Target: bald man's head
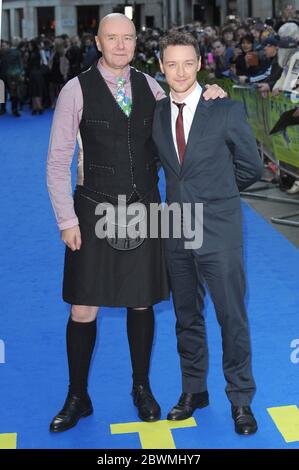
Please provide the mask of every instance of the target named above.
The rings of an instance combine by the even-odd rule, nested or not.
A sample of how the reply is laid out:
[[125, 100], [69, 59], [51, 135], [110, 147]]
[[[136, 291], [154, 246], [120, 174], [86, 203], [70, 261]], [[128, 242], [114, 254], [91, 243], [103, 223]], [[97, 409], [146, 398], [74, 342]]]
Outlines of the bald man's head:
[[119, 13], [113, 13], [104, 17], [99, 24], [98, 33], [95, 39], [98, 50], [102, 52], [102, 61], [103, 65], [116, 75], [120, 75], [132, 60], [134, 55], [136, 43], [136, 30], [133, 22], [124, 15]]
[[98, 38], [107, 28], [108, 28], [113, 24], [123, 24], [121, 25], [127, 24], [132, 30], [136, 37], [136, 31], [134, 23], [126, 16], [124, 14], [118, 13], [112, 13], [107, 15], [100, 21], [97, 33]]

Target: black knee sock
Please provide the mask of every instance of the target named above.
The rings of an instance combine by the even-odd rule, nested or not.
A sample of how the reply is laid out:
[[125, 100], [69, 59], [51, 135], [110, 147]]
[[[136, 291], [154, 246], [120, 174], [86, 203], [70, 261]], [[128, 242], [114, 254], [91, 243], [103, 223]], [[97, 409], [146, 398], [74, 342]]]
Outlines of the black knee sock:
[[86, 323], [73, 321], [70, 316], [67, 326], [67, 349], [69, 369], [69, 392], [78, 395], [84, 395], [87, 391], [88, 373], [91, 359], [96, 339], [96, 320]]
[[130, 350], [131, 359], [133, 374], [133, 383], [136, 385], [140, 384], [144, 385], [148, 384], [148, 378], [154, 331], [154, 314], [152, 306], [144, 310], [138, 310], [131, 308], [127, 308], [127, 331]]

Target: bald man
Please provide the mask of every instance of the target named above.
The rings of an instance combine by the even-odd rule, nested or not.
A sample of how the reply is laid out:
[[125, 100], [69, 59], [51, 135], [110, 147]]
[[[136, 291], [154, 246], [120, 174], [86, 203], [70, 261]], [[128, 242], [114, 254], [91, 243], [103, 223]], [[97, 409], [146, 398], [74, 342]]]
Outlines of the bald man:
[[[127, 308], [127, 330], [133, 375], [132, 397], [140, 419], [149, 423], [160, 419], [161, 410], [151, 391], [149, 380], [149, 368], [154, 332], [154, 318], [153, 305], [169, 298], [169, 291], [161, 238], [145, 238], [132, 250], [128, 239], [124, 247], [114, 240], [98, 238], [95, 232], [96, 221], [95, 208], [100, 203], [117, 204], [119, 195], [126, 196], [126, 203], [142, 202], [146, 207], [151, 203], [161, 203], [157, 185], [158, 179], [154, 147], [151, 135], [153, 115], [156, 101], [165, 96], [162, 89], [153, 78], [130, 67], [136, 44], [136, 33], [134, 23], [122, 14], [111, 14], [102, 19], [95, 41], [103, 56], [98, 62], [66, 84], [60, 93], [54, 115], [49, 147], [47, 171], [49, 192], [62, 239], [66, 246], [63, 285], [63, 300], [71, 305], [70, 314], [67, 326], [67, 348], [69, 371], [69, 390], [63, 407], [50, 424], [50, 432], [61, 432], [75, 426], [80, 418], [92, 414], [93, 408], [87, 389], [88, 372], [96, 338], [96, 318], [100, 306]], [[77, 140], [79, 145], [76, 188], [72, 197], [70, 171]], [[225, 96], [222, 89], [216, 86], [206, 90], [205, 99]]]

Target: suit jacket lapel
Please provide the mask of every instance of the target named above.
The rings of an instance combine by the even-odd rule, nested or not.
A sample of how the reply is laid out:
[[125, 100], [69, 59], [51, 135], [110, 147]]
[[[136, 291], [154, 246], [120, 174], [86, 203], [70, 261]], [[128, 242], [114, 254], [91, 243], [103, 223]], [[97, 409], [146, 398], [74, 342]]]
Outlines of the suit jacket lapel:
[[206, 134], [206, 128], [208, 124], [208, 111], [213, 102], [213, 100], [206, 101], [203, 97], [204, 88], [202, 93], [195, 112], [192, 123], [188, 138], [188, 141], [186, 147], [184, 161], [181, 169], [183, 170], [186, 165], [188, 165], [188, 161], [194, 156], [189, 153], [189, 149], [192, 148], [192, 144], [195, 137], [198, 138]]
[[205, 133], [208, 119], [207, 118], [209, 107], [213, 104], [213, 100], [206, 101], [203, 97], [204, 88], [203, 90], [194, 115], [187, 143], [183, 165], [181, 166], [179, 162], [173, 139], [171, 121], [171, 112], [170, 99], [169, 97], [165, 100], [161, 115], [162, 126], [164, 131], [164, 136], [169, 150], [166, 154], [170, 165], [179, 176], [182, 170], [183, 171], [185, 166], [188, 165], [188, 160], [193, 157], [190, 155], [188, 150], [192, 147], [193, 138], [203, 136]]
[[173, 140], [171, 120], [171, 112], [170, 99], [169, 97], [165, 100], [163, 108], [161, 112], [161, 117], [162, 125], [166, 142], [170, 152], [166, 152], [166, 155], [171, 166], [179, 176], [181, 169], [176, 151]]

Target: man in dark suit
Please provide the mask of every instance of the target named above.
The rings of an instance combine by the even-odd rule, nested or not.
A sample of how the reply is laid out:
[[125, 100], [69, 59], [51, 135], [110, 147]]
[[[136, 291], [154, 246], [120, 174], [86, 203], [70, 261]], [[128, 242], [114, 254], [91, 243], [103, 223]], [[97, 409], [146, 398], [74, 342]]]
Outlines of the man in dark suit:
[[[208, 357], [203, 310], [206, 283], [210, 292], [221, 328], [223, 351], [223, 370], [227, 382], [226, 393], [231, 403], [236, 432], [244, 435], [256, 433], [257, 424], [250, 407], [255, 388], [251, 367], [251, 354], [246, 309], [244, 304], [245, 284], [242, 247], [242, 218], [239, 191], [245, 189], [261, 177], [262, 167], [254, 136], [247, 122], [242, 104], [228, 99], [209, 101], [202, 100], [202, 87], [197, 83], [196, 77], [201, 65], [197, 42], [190, 34], [174, 32], [163, 37], [160, 46], [160, 65], [170, 88], [170, 96], [158, 102], [153, 123], [153, 136], [165, 172], [167, 187], [167, 203], [192, 204], [191, 220], [195, 226], [202, 222], [203, 240], [201, 247], [186, 248], [186, 221], [183, 214], [181, 224], [185, 237], [166, 239], [166, 257], [177, 320], [176, 330], [182, 373], [182, 394], [177, 404], [169, 413], [167, 419], [178, 420], [189, 418], [196, 408], [202, 408], [209, 404], [206, 379], [208, 366]], [[203, 206], [203, 220], [197, 220], [199, 211], [195, 210], [197, 202]]]

